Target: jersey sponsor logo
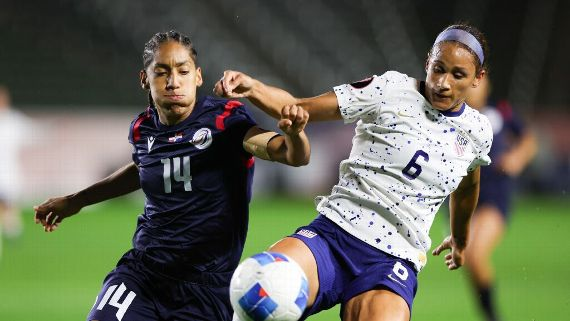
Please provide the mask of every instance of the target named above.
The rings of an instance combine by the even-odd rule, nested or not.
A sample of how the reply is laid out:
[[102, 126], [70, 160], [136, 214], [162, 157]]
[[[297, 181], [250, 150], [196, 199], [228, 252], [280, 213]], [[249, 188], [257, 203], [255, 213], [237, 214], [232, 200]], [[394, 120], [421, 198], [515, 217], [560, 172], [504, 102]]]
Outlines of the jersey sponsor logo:
[[354, 82], [350, 84], [353, 88], [360, 89], [361, 89], [367, 86], [372, 82], [373, 78], [374, 77], [370, 77]]
[[316, 236], [318, 235], [314, 232], [310, 230], [304, 229], [301, 230], [296, 233], [297, 234], [308, 238], [312, 238]]
[[148, 152], [150, 152], [153, 145], [155, 141], [155, 137], [150, 136], [150, 137], [147, 138], [147, 146]]
[[461, 157], [462, 156], [464, 155], [465, 149], [469, 141], [467, 141], [469, 140], [459, 133], [458, 133], [455, 140], [455, 150], [457, 155]]
[[194, 134], [191, 140], [190, 141], [196, 148], [200, 149], [204, 149], [208, 148], [211, 144], [213, 140], [211, 132], [212, 131], [208, 128], [202, 128], [197, 131]]
[[175, 133], [175, 135], [171, 137], [168, 138], [168, 142], [170, 143], [174, 143], [182, 139], [183, 135], [183, 133], [181, 132], [177, 133]]
[[414, 116], [405, 112], [399, 111], [398, 111], [397, 115], [403, 117], [415, 118], [414, 117]]

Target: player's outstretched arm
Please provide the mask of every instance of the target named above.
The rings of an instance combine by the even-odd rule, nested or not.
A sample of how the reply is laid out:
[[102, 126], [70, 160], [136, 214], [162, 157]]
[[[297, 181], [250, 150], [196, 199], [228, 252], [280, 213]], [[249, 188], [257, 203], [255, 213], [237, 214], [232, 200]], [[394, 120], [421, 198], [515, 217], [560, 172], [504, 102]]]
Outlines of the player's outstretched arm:
[[291, 106], [285, 106], [282, 110], [280, 119], [278, 125], [284, 134], [283, 136], [276, 133], [264, 130], [258, 127], [251, 128], [246, 134], [243, 145], [245, 150], [257, 157], [268, 160], [276, 161], [285, 164], [293, 166], [302, 166], [309, 163], [310, 155], [310, 145], [304, 129], [309, 119], [309, 114], [301, 107], [293, 105]]
[[451, 235], [445, 238], [441, 244], [433, 250], [433, 255], [438, 255], [445, 250], [450, 249], [452, 251], [445, 256], [445, 262], [449, 270], [453, 270], [462, 266], [464, 261], [464, 251], [467, 245], [469, 233], [469, 225], [472, 214], [476, 207], [479, 193], [480, 179], [480, 169], [478, 166], [477, 169], [469, 173], [462, 180], [457, 189], [450, 195], [450, 219]]
[[46, 232], [50, 232], [56, 229], [63, 219], [71, 216], [79, 212], [83, 207], [97, 203], [129, 193], [139, 189], [140, 185], [138, 170], [137, 166], [132, 162], [119, 169], [109, 176], [79, 192], [65, 196], [50, 198], [41, 204], [34, 207], [36, 224], [41, 224]]
[[499, 159], [498, 166], [508, 175], [515, 177], [519, 175], [534, 157], [537, 151], [537, 140], [533, 130], [527, 130], [522, 135], [514, 147], [507, 152]]
[[296, 105], [302, 107], [309, 113], [311, 121], [339, 120], [342, 119], [338, 105], [338, 101], [336, 95], [331, 91], [315, 97], [305, 98], [296, 98], [285, 90], [267, 85], [258, 80], [238, 71], [226, 70], [220, 81], [217, 82], [214, 88], [214, 93], [219, 96], [229, 98], [246, 98], [262, 110], [276, 119], [280, 119], [281, 115], [281, 111], [284, 106]]

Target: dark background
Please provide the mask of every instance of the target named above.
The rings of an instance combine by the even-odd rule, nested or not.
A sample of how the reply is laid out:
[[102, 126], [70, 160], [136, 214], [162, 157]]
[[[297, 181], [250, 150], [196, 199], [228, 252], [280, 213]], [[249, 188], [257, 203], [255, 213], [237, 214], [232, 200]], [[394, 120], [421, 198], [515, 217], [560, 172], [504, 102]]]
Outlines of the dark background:
[[570, 103], [570, 92], [565, 78], [570, 72], [568, 57], [570, 50], [570, 2], [551, 0], [493, 1], [489, 0], [469, 1], [378, 1], [366, 0], [298, 1], [254, 0], [126, 1], [94, 0], [22, 1], [2, 0], [0, 14], [0, 81], [11, 89], [14, 101], [26, 108], [39, 108], [49, 106], [138, 106], [146, 103], [146, 97], [137, 84], [143, 45], [154, 33], [174, 28], [189, 35], [195, 43], [205, 78], [202, 94], [207, 94], [224, 69], [244, 70], [273, 84], [283, 86], [298, 95], [312, 95], [328, 90], [333, 86], [394, 69], [422, 79], [425, 56], [437, 34], [447, 25], [457, 21], [466, 21], [475, 24], [487, 35], [491, 49], [490, 61], [494, 86], [493, 98], [508, 98], [521, 109], [531, 111], [544, 109], [566, 111]]

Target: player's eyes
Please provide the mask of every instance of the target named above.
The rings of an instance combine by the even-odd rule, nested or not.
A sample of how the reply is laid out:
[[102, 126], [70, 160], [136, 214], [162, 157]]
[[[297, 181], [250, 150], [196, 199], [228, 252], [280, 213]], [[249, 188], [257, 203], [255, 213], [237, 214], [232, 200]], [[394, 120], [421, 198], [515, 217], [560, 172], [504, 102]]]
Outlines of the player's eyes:
[[191, 72], [188, 70], [180, 70], [180, 74], [185, 75], [189, 74]]
[[165, 76], [167, 73], [168, 72], [162, 71], [155, 71], [155, 75], [158, 76]]
[[455, 73], [454, 76], [456, 79], [461, 79], [465, 77], [465, 75], [461, 73]]
[[434, 69], [433, 67], [434, 72], [439, 73], [443, 73], [444, 71], [442, 67], [438, 66], [434, 66]]

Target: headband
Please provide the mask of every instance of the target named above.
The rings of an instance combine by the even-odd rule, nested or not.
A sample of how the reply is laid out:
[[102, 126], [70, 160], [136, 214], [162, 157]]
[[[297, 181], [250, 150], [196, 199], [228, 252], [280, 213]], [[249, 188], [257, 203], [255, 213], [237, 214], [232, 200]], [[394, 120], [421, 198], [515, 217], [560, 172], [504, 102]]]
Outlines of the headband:
[[456, 41], [461, 43], [465, 45], [473, 51], [478, 57], [482, 66], [484, 61], [484, 56], [482, 47], [478, 40], [470, 33], [464, 30], [460, 29], [449, 29], [440, 33], [434, 42], [434, 46], [440, 42], [445, 41]]

